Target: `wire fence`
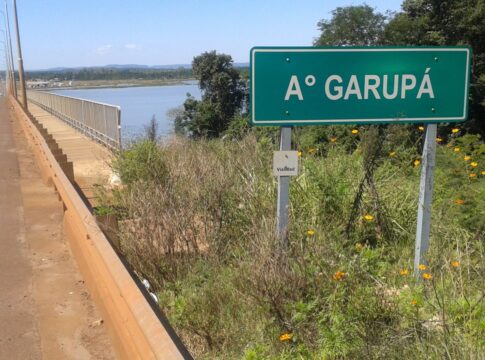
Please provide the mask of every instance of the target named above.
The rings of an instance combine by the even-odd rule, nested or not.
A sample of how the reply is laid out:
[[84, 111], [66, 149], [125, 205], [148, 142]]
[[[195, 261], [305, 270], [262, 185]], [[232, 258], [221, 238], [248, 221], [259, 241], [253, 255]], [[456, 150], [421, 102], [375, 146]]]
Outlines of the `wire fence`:
[[56, 116], [82, 133], [112, 150], [117, 150], [121, 149], [121, 114], [120, 107], [87, 100], [60, 95], [39, 91], [28, 91], [27, 96], [28, 100]]

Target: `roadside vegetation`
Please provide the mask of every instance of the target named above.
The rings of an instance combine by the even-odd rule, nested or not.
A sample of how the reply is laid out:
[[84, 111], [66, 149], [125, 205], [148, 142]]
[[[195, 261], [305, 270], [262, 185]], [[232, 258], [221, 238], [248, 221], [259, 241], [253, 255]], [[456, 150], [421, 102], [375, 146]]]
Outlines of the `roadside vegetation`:
[[360, 132], [335, 135], [328, 129], [328, 142], [317, 147], [300, 146], [298, 135], [294, 140], [301, 153], [301, 173], [291, 181], [291, 215], [288, 250], [282, 249], [275, 235], [275, 180], [271, 173], [271, 154], [275, 147], [271, 136], [250, 134], [238, 141], [172, 139], [161, 147], [147, 140], [136, 144], [115, 162], [124, 185], [116, 191], [113, 202], [120, 216], [122, 251], [141, 277], [148, 279], [156, 291], [160, 306], [195, 357], [203, 359], [388, 358], [479, 358], [485, 352], [485, 189], [484, 146], [473, 136], [454, 133], [448, 144], [438, 146], [431, 245], [423, 278], [416, 282], [412, 272], [419, 177], [419, 145], [421, 141], [419, 129], [385, 129], [386, 139], [380, 150], [371, 185], [366, 183], [361, 192], [361, 203], [353, 207], [366, 170], [366, 157], [375, 151], [376, 129], [355, 128]]
[[335, 9], [332, 19], [318, 23], [323, 35], [315, 42], [319, 45], [426, 44], [472, 44], [474, 53], [470, 122], [439, 126], [430, 248], [417, 279], [412, 273], [420, 167], [424, 127], [419, 125], [375, 126], [338, 126], [295, 128], [292, 141], [300, 156], [300, 174], [291, 180], [289, 246], [284, 249], [275, 235], [276, 181], [271, 172], [272, 152], [277, 149], [278, 131], [273, 128], [250, 128], [247, 121], [247, 82], [233, 68], [230, 56], [210, 51], [194, 58], [193, 69], [203, 92], [201, 101], [188, 97], [183, 108], [174, 113], [176, 136], [157, 143], [155, 120], [147, 128], [147, 136], [121, 153], [113, 164], [123, 183], [104, 197], [104, 207], [117, 214], [120, 226], [121, 251], [140, 277], [148, 280], [156, 293], [161, 308], [196, 359], [481, 359], [485, 353], [485, 162], [483, 90], [484, 80], [483, 43], [479, 35], [485, 31], [476, 14], [485, 12], [484, 1], [442, 1], [404, 1], [402, 13], [383, 16], [366, 5]]

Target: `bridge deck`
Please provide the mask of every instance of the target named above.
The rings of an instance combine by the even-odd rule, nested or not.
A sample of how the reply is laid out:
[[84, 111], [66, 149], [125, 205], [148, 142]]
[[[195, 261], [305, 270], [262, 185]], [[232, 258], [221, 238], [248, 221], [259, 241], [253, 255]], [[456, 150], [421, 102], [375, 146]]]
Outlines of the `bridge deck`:
[[48, 131], [52, 135], [66, 155], [69, 161], [73, 162], [75, 180], [92, 205], [95, 205], [95, 200], [93, 192], [93, 185], [98, 184], [106, 184], [111, 176], [110, 162], [112, 154], [103, 146], [82, 134], [61, 120], [33, 103], [29, 103], [29, 111]]
[[62, 231], [63, 208], [54, 190], [43, 184], [33, 156], [19, 125], [8, 111], [6, 101], [0, 96], [0, 325], [0, 359], [114, 359], [112, 347], [103, 324], [98, 323], [99, 315], [87, 291]]

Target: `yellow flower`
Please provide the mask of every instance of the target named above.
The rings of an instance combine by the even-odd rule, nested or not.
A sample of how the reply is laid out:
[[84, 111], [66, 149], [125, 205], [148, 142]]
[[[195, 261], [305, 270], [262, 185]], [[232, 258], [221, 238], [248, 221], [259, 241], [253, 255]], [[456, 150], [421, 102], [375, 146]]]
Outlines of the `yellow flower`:
[[400, 270], [400, 275], [403, 276], [407, 276], [409, 274], [409, 270], [407, 269], [404, 269]]
[[456, 268], [460, 266], [460, 262], [458, 261], [453, 261], [452, 260], [451, 265]]
[[466, 202], [462, 199], [457, 199], [453, 201], [455, 202], [454, 203], [458, 205], [462, 205]]
[[419, 131], [423, 132], [424, 130], [424, 126], [420, 126], [418, 127]]
[[291, 333], [285, 333], [281, 335], [280, 334], [279, 340], [282, 342], [291, 340], [293, 338], [293, 334]]
[[440, 143], [444, 140], [442, 138], [438, 137], [436, 138], [436, 142]]
[[313, 154], [317, 151], [316, 150], [315, 148], [311, 148], [307, 151], [311, 154]]
[[471, 156], [465, 155], [467, 156], [464, 156], [463, 160], [464, 158], [464, 161], [470, 161], [471, 160]]
[[331, 137], [330, 140], [333, 144], [334, 143], [337, 141], [337, 137]]
[[470, 173], [469, 176], [471, 178], [476, 178], [477, 176], [477, 174], [475, 173]]
[[426, 265], [423, 264], [419, 264], [418, 269], [422, 271], [423, 271], [427, 269]]
[[307, 230], [307, 236], [313, 236], [315, 233], [316, 232], [312, 229], [308, 229], [310, 230]]
[[346, 275], [346, 273], [341, 271], [338, 271], [334, 273], [333, 278], [336, 281], [341, 281]]
[[454, 128], [450, 131], [453, 133], [458, 133], [459, 131], [459, 129], [458, 128]]
[[354, 135], [359, 133], [359, 130], [357, 129], [352, 129], [351, 133], [354, 134]]
[[433, 276], [431, 276], [433, 275], [429, 273], [425, 273], [422, 275], [423, 279], [427, 280], [431, 280]]
[[476, 162], [472, 162], [471, 161], [470, 166], [474, 168], [478, 166], [478, 163]]
[[394, 151], [390, 152], [389, 155], [390, 157], [394, 157], [396, 154], [396, 152]]
[[415, 167], [420, 165], [421, 161], [418, 159], [416, 159], [413, 163]]
[[363, 216], [364, 220], [365, 220], [369, 222], [373, 221], [374, 219], [374, 217], [372, 215], [368, 214], [367, 214]]
[[410, 303], [412, 304], [410, 305], [416, 306], [418, 302], [416, 302], [418, 301], [414, 299], [413, 300], [412, 299]]
[[485, 176], [485, 171], [481, 171], [481, 175]]
[[456, 147], [452, 150], [455, 152], [460, 152], [460, 148], [458, 147]]
[[302, 151], [298, 151], [297, 154], [298, 157], [301, 157], [302, 155]]
[[355, 249], [358, 251], [362, 250], [364, 246], [364, 245], [360, 243], [356, 243], [355, 245]]

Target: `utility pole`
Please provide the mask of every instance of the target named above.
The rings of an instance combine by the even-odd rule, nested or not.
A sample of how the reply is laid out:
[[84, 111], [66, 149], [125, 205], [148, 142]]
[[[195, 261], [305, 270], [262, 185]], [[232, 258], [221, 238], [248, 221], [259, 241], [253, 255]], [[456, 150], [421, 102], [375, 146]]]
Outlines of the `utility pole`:
[[15, 25], [17, 42], [18, 57], [19, 77], [22, 95], [22, 101], [24, 109], [28, 110], [27, 98], [23, 64], [22, 54], [21, 49], [20, 36], [18, 22], [17, 9], [16, 4], [16, 0], [13, 0], [13, 9], [15, 21]]
[[11, 88], [11, 92], [16, 99], [17, 97], [17, 89], [15, 75], [15, 69], [13, 55], [12, 43], [11, 41], [10, 24], [9, 20], [7, 3], [5, 0], [5, 10], [4, 17], [6, 30], [6, 34], [8, 41], [9, 52], [10, 58], [11, 76], [10, 77], [11, 82], [10, 84]]
[[5, 86], [4, 97], [8, 92], [10, 95], [10, 87], [9, 89], [10, 83], [10, 66], [9, 61], [7, 44], [6, 37], [6, 32], [0, 29], [4, 34], [5, 41], [1, 41], [1, 44], [2, 42], [4, 46], [5, 62], [5, 76], [4, 78], [5, 82]]

